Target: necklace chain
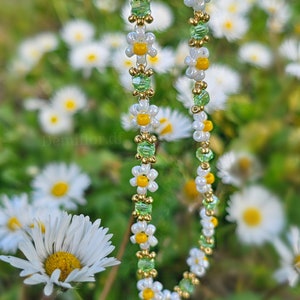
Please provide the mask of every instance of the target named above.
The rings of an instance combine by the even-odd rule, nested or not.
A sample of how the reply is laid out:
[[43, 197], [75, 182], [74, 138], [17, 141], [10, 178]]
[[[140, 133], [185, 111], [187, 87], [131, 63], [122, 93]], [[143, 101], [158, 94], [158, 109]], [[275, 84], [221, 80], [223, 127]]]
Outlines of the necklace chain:
[[133, 139], [137, 145], [137, 151], [136, 158], [140, 161], [140, 165], [133, 167], [132, 172], [134, 176], [131, 180], [131, 185], [137, 187], [137, 192], [132, 198], [134, 205], [133, 215], [136, 221], [131, 228], [133, 235], [130, 240], [141, 247], [136, 254], [138, 261], [138, 287], [140, 291], [139, 296], [143, 300], [160, 299], [188, 299], [193, 292], [195, 285], [199, 284], [199, 278], [204, 275], [209, 265], [207, 256], [212, 255], [215, 242], [214, 235], [214, 229], [217, 224], [215, 213], [219, 200], [214, 194], [212, 187], [214, 176], [210, 171], [210, 162], [214, 155], [210, 147], [210, 131], [214, 128], [205, 111], [205, 106], [210, 101], [209, 94], [206, 90], [208, 84], [204, 81], [205, 71], [209, 66], [209, 50], [203, 46], [209, 41], [207, 23], [210, 17], [205, 11], [206, 3], [210, 0], [185, 0], [184, 4], [194, 9], [194, 15], [188, 20], [191, 27], [191, 36], [189, 42], [190, 56], [186, 57], [186, 62], [189, 66], [186, 72], [187, 77], [194, 80], [192, 92], [193, 93], [194, 105], [190, 108], [194, 119], [193, 126], [194, 130], [193, 138], [199, 145], [195, 155], [200, 161], [195, 181], [197, 189], [202, 195], [202, 208], [200, 212], [200, 222], [202, 226], [202, 232], [199, 239], [199, 247], [191, 249], [187, 260], [190, 270], [183, 273], [183, 279], [174, 287], [174, 291], [163, 290], [162, 286], [158, 281], [152, 282], [158, 273], [155, 267], [155, 261], [156, 253], [150, 249], [158, 243], [154, 235], [156, 229], [154, 225], [150, 224], [152, 217], [152, 207], [154, 200], [147, 192], [155, 192], [158, 187], [154, 180], [158, 174], [156, 170], [152, 168], [156, 161], [156, 147], [157, 137], [150, 132], [158, 123], [155, 117], [158, 111], [157, 105], [150, 105], [150, 99], [155, 93], [151, 85], [151, 77], [155, 73], [151, 68], [147, 69], [147, 56], [155, 57], [158, 53], [153, 47], [155, 37], [153, 33], [146, 31], [146, 25], [154, 21], [151, 13], [150, 0], [139, 1], [135, 0], [130, 0], [131, 14], [128, 19], [130, 23], [135, 23], [134, 30], [127, 35], [129, 46], [126, 50], [127, 57], [136, 56], [136, 67], [132, 67], [129, 72], [132, 77], [133, 95], [139, 101], [130, 108], [131, 112], [141, 132]]

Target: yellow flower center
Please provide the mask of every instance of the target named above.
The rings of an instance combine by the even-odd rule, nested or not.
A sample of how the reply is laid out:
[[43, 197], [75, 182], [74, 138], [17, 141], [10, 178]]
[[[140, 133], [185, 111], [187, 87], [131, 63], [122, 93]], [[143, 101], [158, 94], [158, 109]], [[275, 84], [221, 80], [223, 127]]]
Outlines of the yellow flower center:
[[154, 291], [150, 288], [145, 288], [147, 289], [144, 289], [142, 294], [143, 300], [149, 300], [153, 299], [155, 295]]
[[166, 126], [161, 130], [160, 134], [163, 135], [168, 134], [173, 132], [173, 127], [171, 123], [165, 118], [161, 118], [163, 119], [160, 119], [160, 123], [163, 124], [167, 123], [166, 124]]
[[206, 120], [203, 122], [204, 126], [203, 131], [208, 132], [212, 131], [213, 127], [213, 123], [209, 120]]
[[10, 229], [8, 230], [15, 231], [21, 228], [22, 227], [20, 222], [17, 217], [12, 217], [8, 220], [7, 225], [8, 228]]
[[97, 59], [97, 55], [93, 53], [91, 53], [87, 55], [87, 61], [93, 63], [91, 62], [95, 62]]
[[76, 41], [80, 42], [81, 41], [83, 40], [83, 34], [80, 32], [76, 32], [75, 36], [74, 36]]
[[256, 54], [252, 54], [250, 57], [253, 62], [257, 62], [258, 60], [258, 55]]
[[249, 169], [250, 169], [251, 163], [250, 159], [247, 157], [241, 157], [238, 161], [238, 165], [241, 170], [245, 173], [248, 173]]
[[296, 256], [295, 255], [294, 262], [295, 267], [300, 268], [300, 254]]
[[184, 191], [185, 195], [189, 197], [190, 198], [197, 198], [195, 197], [199, 196], [199, 192], [197, 190], [195, 181], [192, 179], [191, 179], [187, 181], [184, 186]]
[[65, 182], [61, 182], [63, 181], [59, 182], [58, 182], [54, 184], [51, 190], [51, 194], [57, 197], [61, 197], [65, 195], [67, 192], [69, 188], [69, 185]]
[[148, 185], [149, 181], [149, 180], [146, 175], [140, 175], [138, 176], [137, 177], [137, 186], [142, 187], [146, 187]]
[[130, 60], [124, 60], [123, 63], [124, 67], [129, 68], [133, 66], [134, 65], [132, 61]]
[[148, 46], [147, 43], [143, 42], [135, 42], [133, 46], [133, 53], [140, 56], [143, 55], [147, 54], [148, 50]]
[[[39, 221], [38, 223], [38, 227], [39, 227], [42, 233], [45, 233], [45, 227], [44, 223], [43, 223]], [[30, 228], [34, 228], [35, 224], [33, 222], [31, 225], [30, 223]]]
[[57, 269], [60, 269], [61, 273], [59, 279], [60, 281], [64, 281], [72, 271], [76, 269], [80, 269], [82, 267], [80, 262], [79, 259], [72, 254], [67, 252], [60, 251], [51, 255], [45, 260], [44, 265], [47, 275], [51, 276], [53, 272]]
[[150, 116], [149, 114], [141, 113], [142, 114], [138, 114], [137, 117], [137, 124], [141, 126], [145, 126], [149, 124], [151, 120]]
[[76, 107], [76, 103], [73, 99], [69, 98], [71, 99], [67, 99], [65, 102], [65, 106], [67, 110], [74, 110]]
[[228, 7], [228, 11], [231, 13], [236, 13], [237, 11], [237, 5], [233, 3], [234, 4], [232, 4]]
[[149, 60], [152, 64], [155, 64], [159, 62], [159, 58], [157, 54], [156, 56], [152, 57], [150, 55]]
[[214, 173], [208, 173], [205, 177], [207, 184], [211, 184], [214, 183], [215, 179], [214, 175], [212, 174]]
[[200, 70], [207, 70], [209, 66], [209, 59], [205, 57], [199, 57], [196, 62], [196, 68]]
[[148, 238], [148, 235], [144, 232], [140, 232], [136, 234], [135, 237], [137, 243], [139, 244], [147, 242]]
[[243, 214], [243, 219], [246, 224], [251, 227], [254, 227], [259, 225], [262, 221], [262, 217], [261, 213], [257, 208], [251, 207], [245, 210]]
[[50, 117], [50, 121], [52, 124], [56, 124], [58, 122], [59, 118], [56, 116], [54, 115]]
[[233, 23], [229, 20], [227, 21], [223, 24], [225, 29], [230, 30], [234, 29], [233, 28]]

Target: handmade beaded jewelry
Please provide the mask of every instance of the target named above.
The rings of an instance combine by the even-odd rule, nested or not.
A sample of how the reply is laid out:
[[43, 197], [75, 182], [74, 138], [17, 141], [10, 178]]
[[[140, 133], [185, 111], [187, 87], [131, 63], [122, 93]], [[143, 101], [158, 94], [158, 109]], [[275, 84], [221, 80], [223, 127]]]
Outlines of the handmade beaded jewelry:
[[210, 169], [210, 161], [214, 156], [210, 146], [210, 132], [213, 128], [213, 123], [209, 120], [205, 110], [205, 105], [209, 103], [210, 99], [208, 92], [206, 91], [207, 85], [203, 80], [205, 76], [205, 71], [209, 66], [209, 50], [202, 45], [209, 41], [207, 23], [210, 17], [205, 11], [206, 4], [210, 0], [185, 0], [183, 4], [194, 9], [194, 15], [189, 21], [191, 28], [191, 37], [189, 41], [190, 54], [185, 60], [187, 65], [186, 76], [195, 81], [193, 90], [194, 104], [191, 109], [194, 119], [193, 126], [194, 130], [193, 139], [200, 144], [196, 152], [196, 156], [200, 162], [195, 180], [197, 189], [203, 196], [203, 206], [200, 212], [200, 222], [202, 226], [202, 232], [199, 239], [199, 247], [192, 248], [187, 259], [189, 270], [183, 273], [183, 277], [173, 291], [165, 290], [160, 282], [154, 280], [158, 273], [155, 267], [155, 261], [156, 253], [150, 249], [158, 244], [155, 235], [156, 227], [150, 223], [152, 218], [152, 206], [154, 201], [152, 197], [147, 195], [147, 191], [154, 192], [159, 188], [155, 180], [159, 174], [152, 166], [156, 161], [156, 147], [157, 137], [150, 132], [160, 124], [156, 118], [158, 107], [150, 104], [150, 98], [155, 95], [151, 83], [151, 77], [154, 73], [151, 68], [147, 69], [147, 54], [154, 58], [158, 52], [152, 47], [156, 36], [151, 32], [146, 32], [146, 25], [153, 21], [151, 14], [150, 0], [130, 0], [131, 14], [128, 19], [131, 23], [135, 23], [134, 30], [127, 35], [128, 46], [125, 53], [130, 57], [136, 56], [136, 67], [131, 68], [129, 72], [132, 77], [133, 90], [133, 96], [137, 97], [138, 102], [130, 108], [134, 123], [139, 127], [140, 133], [134, 139], [137, 146], [136, 158], [140, 161], [140, 165], [134, 166], [132, 170], [133, 177], [130, 181], [130, 185], [137, 187], [137, 193], [132, 198], [134, 205], [133, 215], [136, 221], [131, 228], [132, 234], [130, 238], [131, 242], [139, 245], [140, 249], [136, 254], [138, 261], [138, 269], [137, 273], [139, 278], [137, 285], [139, 292], [139, 298], [145, 300], [159, 299], [166, 300], [188, 299], [193, 292], [195, 287], [199, 282], [198, 277], [202, 277], [206, 273], [209, 263], [207, 256], [212, 254], [215, 242], [214, 235], [214, 229], [218, 222], [215, 216], [215, 212], [219, 199], [213, 194], [212, 185], [215, 179]]

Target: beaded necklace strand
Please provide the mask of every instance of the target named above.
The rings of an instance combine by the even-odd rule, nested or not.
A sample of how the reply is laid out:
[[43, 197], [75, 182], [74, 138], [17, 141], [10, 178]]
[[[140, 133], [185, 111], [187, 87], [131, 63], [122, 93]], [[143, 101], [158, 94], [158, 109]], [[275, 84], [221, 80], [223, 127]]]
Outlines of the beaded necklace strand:
[[158, 173], [152, 166], [156, 161], [156, 146], [157, 138], [151, 132], [159, 123], [155, 116], [158, 112], [158, 107], [149, 103], [154, 94], [154, 90], [151, 86], [151, 78], [155, 72], [150, 68], [147, 69], [147, 54], [154, 58], [158, 52], [152, 47], [156, 36], [151, 32], [146, 32], [146, 25], [154, 21], [151, 13], [150, 0], [130, 0], [131, 14], [128, 19], [130, 23], [134, 23], [134, 30], [127, 35], [127, 41], [129, 45], [126, 50], [126, 55], [130, 57], [136, 56], [136, 66], [131, 68], [129, 72], [132, 78], [133, 94], [137, 99], [137, 103], [131, 106], [130, 111], [133, 117], [133, 122], [138, 126], [140, 131], [134, 140], [137, 145], [136, 159], [141, 163], [132, 168], [133, 177], [129, 183], [137, 189], [137, 193], [132, 196], [134, 207], [133, 214], [135, 221], [131, 228], [132, 235], [130, 239], [132, 243], [139, 245], [140, 249], [136, 254], [138, 260], [137, 266], [139, 298], [145, 300], [168, 300], [188, 299], [194, 291], [195, 286], [199, 284], [199, 277], [203, 276], [209, 266], [208, 256], [212, 255], [215, 242], [214, 235], [214, 229], [217, 224], [215, 213], [216, 207], [219, 201], [211, 188], [214, 181], [214, 176], [210, 169], [210, 161], [214, 156], [210, 146], [210, 131], [214, 128], [205, 111], [205, 106], [211, 100], [206, 90], [205, 71], [209, 66], [209, 50], [202, 46], [209, 41], [207, 23], [210, 17], [205, 11], [207, 0], [185, 0], [183, 4], [194, 9], [194, 15], [188, 20], [191, 27], [191, 37], [189, 41], [190, 55], [186, 57], [185, 62], [189, 66], [186, 71], [186, 76], [194, 81], [194, 87], [192, 91], [195, 104], [190, 108], [194, 119], [193, 126], [194, 130], [193, 138], [200, 145], [196, 152], [196, 156], [200, 162], [195, 181], [198, 191], [203, 195], [202, 207], [199, 214], [202, 230], [199, 240], [199, 247], [191, 248], [187, 260], [189, 270], [184, 272], [182, 278], [172, 291], [165, 289], [159, 281], [153, 281], [158, 273], [155, 267], [155, 261], [156, 253], [150, 249], [158, 244], [155, 235], [156, 227], [150, 223], [152, 219], [152, 207], [154, 200], [147, 192], [154, 192], [159, 188], [155, 181]]

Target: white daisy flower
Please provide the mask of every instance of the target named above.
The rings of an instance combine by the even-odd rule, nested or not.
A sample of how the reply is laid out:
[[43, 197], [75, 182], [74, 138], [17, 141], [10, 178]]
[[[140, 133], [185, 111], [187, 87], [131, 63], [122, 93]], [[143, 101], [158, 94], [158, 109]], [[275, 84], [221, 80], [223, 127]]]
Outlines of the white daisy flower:
[[132, 82], [132, 76], [128, 73], [130, 72], [123, 72], [125, 73], [120, 73], [119, 76], [119, 82], [122, 87], [129, 92], [133, 92], [134, 90], [134, 88]]
[[72, 47], [84, 44], [85, 43], [89, 43], [93, 39], [95, 32], [95, 30], [93, 26], [90, 22], [83, 20], [79, 19], [75, 19], [75, 20], [68, 21], [68, 22], [64, 24], [61, 30], [61, 36], [64, 42], [70, 46]]
[[154, 192], [158, 189], [158, 185], [155, 181], [158, 175], [158, 172], [154, 169], [152, 169], [150, 164], [143, 164], [139, 166], [134, 166], [132, 169], [132, 173], [134, 177], [130, 179], [130, 184], [133, 186], [137, 186], [137, 193], [140, 194], [146, 194], [147, 190], [151, 191], [149, 192]]
[[23, 195], [9, 197], [5, 195], [1, 197], [0, 222], [0, 248], [2, 252], [9, 253], [14, 253], [17, 251], [19, 243], [23, 240], [24, 236], [24, 230], [26, 230], [31, 222], [32, 215], [30, 212], [30, 206], [28, 200], [28, 196], [25, 194], [21, 194]]
[[198, 48], [192, 47], [189, 48], [190, 55], [186, 57], [185, 62], [185, 64], [189, 66], [188, 67], [186, 71], [186, 76], [191, 79], [193, 79], [196, 81], [200, 81], [204, 79], [205, 77], [205, 73], [204, 71], [208, 69], [209, 65], [209, 52], [207, 48], [205, 47]]
[[180, 295], [176, 292], [172, 292], [168, 290], [163, 290], [162, 300], [181, 300], [181, 299]]
[[75, 113], [86, 105], [86, 97], [82, 91], [82, 90], [75, 86], [66, 86], [66, 87], [59, 89], [54, 95], [51, 100], [53, 107], [56, 108], [62, 112], [71, 115]]
[[137, 282], [137, 287], [140, 292], [139, 293], [139, 298], [143, 300], [147, 299], [152, 300], [161, 300], [162, 298], [162, 290], [163, 286], [162, 285], [159, 281], [153, 281], [153, 278], [144, 278], [146, 279], [142, 279]]
[[126, 48], [125, 52], [128, 57], [132, 57], [132, 56], [136, 55], [137, 59], [137, 64], [142, 64], [146, 63], [146, 56], [148, 55], [154, 58], [157, 54], [157, 50], [153, 48], [153, 44], [155, 41], [155, 35], [151, 32], [145, 32], [145, 27], [138, 26], [140, 27], [136, 27], [135, 31], [131, 32], [127, 35], [127, 41], [129, 45], [130, 46]]
[[288, 282], [290, 286], [294, 286], [298, 283], [299, 279], [300, 269], [300, 232], [298, 227], [292, 226], [289, 231], [288, 238], [288, 246], [283, 242], [279, 239], [275, 239], [273, 243], [281, 259], [281, 267], [273, 274], [276, 280], [281, 283]]
[[180, 69], [184, 67], [185, 65], [184, 61], [185, 59], [189, 54], [189, 50], [188, 41], [181, 41], [178, 45], [175, 51], [175, 59], [174, 64], [175, 62], [176, 67], [180, 68]]
[[129, 77], [127, 78], [131, 79], [131, 77], [128, 72], [129, 69], [136, 66], [136, 59], [132, 56], [133, 57], [128, 57], [125, 53], [123, 49], [118, 49], [120, 50], [117, 50], [113, 53], [112, 54], [110, 64], [119, 72], [117, 73], [124, 74], [124, 73]]
[[[103, 34], [100, 41], [102, 44], [106, 45], [106, 47], [114, 51], [119, 49], [124, 49], [125, 48], [127, 44], [126, 39], [123, 33], [119, 32], [108, 32], [104, 34]], [[125, 52], [122, 50], [123, 54]]]
[[28, 98], [24, 100], [24, 104], [23, 104], [25, 109], [30, 111], [39, 110], [47, 107], [47, 101], [45, 99], [37, 98]]
[[105, 45], [99, 42], [90, 42], [72, 49], [71, 50], [69, 58], [71, 66], [76, 70], [82, 70], [85, 77], [90, 76], [91, 70], [95, 68], [101, 71], [108, 65], [110, 53]]
[[181, 76], [175, 81], [174, 86], [178, 93], [177, 96], [177, 100], [181, 102], [184, 106], [185, 108], [190, 109], [194, 104], [192, 89], [194, 88], [194, 82], [185, 76]]
[[285, 71], [286, 73], [295, 77], [299, 79], [300, 79], [300, 63], [290, 63], [286, 65]]
[[121, 116], [121, 123], [122, 127], [125, 131], [129, 131], [135, 129], [139, 128], [136, 126], [134, 126], [134, 122], [131, 121], [135, 118], [134, 117], [131, 113], [122, 113]]
[[58, 40], [57, 35], [51, 32], [43, 32], [45, 33], [41, 33], [35, 37], [36, 41], [40, 46], [43, 52], [49, 52], [57, 49], [58, 45]]
[[11, 73], [16, 76], [22, 76], [30, 72], [33, 66], [22, 58], [23, 57], [16, 57], [9, 63], [8, 68]]
[[63, 113], [57, 109], [49, 106], [45, 106], [47, 107], [42, 107], [39, 112], [39, 121], [43, 131], [48, 134], [53, 135], [69, 132], [72, 130], [73, 124], [71, 117], [68, 115]]
[[111, 13], [117, 10], [118, 6], [118, 0], [93, 0], [93, 4], [96, 5], [94, 6], [100, 10], [106, 11]]
[[217, 162], [218, 175], [224, 184], [232, 184], [233, 186], [240, 187], [248, 182], [252, 182], [261, 176], [262, 169], [261, 165], [256, 157], [252, 154], [248, 152], [244, 151], [230, 151], [220, 156]]
[[156, 117], [158, 113], [158, 107], [155, 105], [149, 105], [149, 100], [140, 100], [139, 103], [133, 104], [130, 108], [130, 113], [133, 117], [132, 119], [133, 127], [134, 127], [138, 126], [142, 132], [148, 132], [153, 128], [157, 128], [155, 127], [159, 126], [159, 122]]
[[156, 129], [155, 127], [155, 131], [158, 135], [158, 139], [168, 141], [173, 141], [191, 136], [192, 123], [190, 119], [186, 116], [176, 110], [173, 110], [169, 107], [160, 107], [158, 113], [155, 117], [159, 120], [160, 124]]
[[187, 263], [190, 267], [190, 271], [196, 275], [200, 277], [201, 277], [206, 273], [206, 269], [209, 267], [209, 263], [207, 258], [204, 252], [199, 249], [195, 248], [192, 248], [189, 253], [189, 256], [187, 260]]
[[67, 165], [64, 163], [50, 163], [42, 171], [42, 172], [35, 177], [31, 185], [34, 191], [33, 194], [34, 201], [37, 206], [59, 207], [63, 207], [67, 209], [76, 209], [78, 204], [82, 205], [86, 203], [84, 196], [84, 190], [87, 189], [90, 184], [90, 180], [88, 176], [80, 170], [76, 164]]
[[285, 221], [284, 219], [283, 208], [278, 198], [263, 187], [254, 185], [243, 189], [242, 191], [234, 193], [230, 198], [227, 209], [228, 214], [227, 219], [228, 221], [237, 223], [237, 234], [240, 241], [245, 244], [253, 244], [260, 245], [275, 238], [281, 231]]
[[44, 53], [44, 51], [41, 44], [37, 42], [37, 41], [34, 37], [25, 40], [19, 45], [18, 52], [18, 57], [32, 68], [34, 66], [39, 62]]
[[223, 10], [225, 12], [235, 15], [244, 15], [248, 13], [251, 7], [251, 5], [250, 3], [246, 1], [232, 0], [223, 0], [221, 1], [215, 2], [214, 5], [216, 5], [219, 10]]
[[220, 38], [224, 37], [229, 41], [234, 41], [242, 38], [247, 31], [249, 26], [248, 20], [243, 16], [236, 14], [232, 14], [228, 13], [218, 10], [217, 10], [212, 13], [209, 25], [212, 29], [212, 33], [215, 37]]
[[131, 226], [131, 230], [133, 234], [130, 238], [131, 242], [134, 244], [139, 244], [140, 248], [145, 250], [150, 248], [150, 246], [152, 247], [156, 246], [158, 242], [154, 235], [156, 228], [155, 226], [151, 224], [147, 224], [147, 222], [145, 221], [140, 221], [136, 223], [135, 223]]
[[58, 215], [50, 215], [45, 224], [45, 230], [44, 235], [38, 224], [25, 236], [19, 247], [25, 256], [25, 259], [9, 256], [0, 256], [0, 259], [11, 264], [13, 266], [22, 270], [20, 276], [25, 277], [24, 284], [33, 285], [42, 283], [45, 284], [44, 294], [49, 297], [53, 292], [54, 286], [66, 289], [73, 288], [72, 283], [95, 281], [94, 274], [104, 271], [106, 267], [117, 265], [119, 263], [114, 257], [107, 257], [114, 249], [110, 240], [113, 234], [107, 234], [108, 229], [100, 226], [101, 219], [99, 219], [92, 223], [89, 218], [82, 215], [78, 216], [71, 216], [66, 213], [62, 213]]
[[239, 57], [240, 57], [242, 61], [246, 62], [258, 67], [265, 68], [269, 67], [271, 65], [272, 59], [272, 53], [269, 48], [260, 43], [256, 42], [251, 42], [241, 46], [239, 50]]

